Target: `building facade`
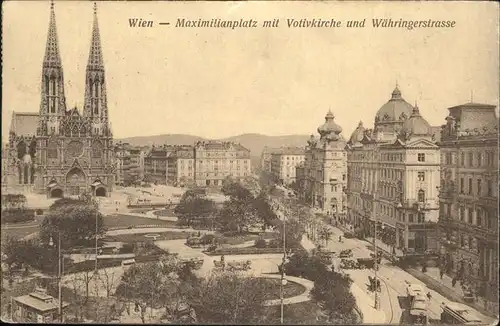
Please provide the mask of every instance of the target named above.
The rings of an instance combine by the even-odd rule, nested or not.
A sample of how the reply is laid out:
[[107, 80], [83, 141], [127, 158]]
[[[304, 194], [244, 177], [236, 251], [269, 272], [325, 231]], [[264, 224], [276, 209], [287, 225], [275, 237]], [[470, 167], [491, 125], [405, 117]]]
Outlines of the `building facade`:
[[123, 143], [119, 142], [114, 147], [114, 161], [115, 184], [122, 186], [128, 186], [141, 183], [145, 181], [145, 157], [149, 150], [149, 148], [145, 146], [133, 146], [128, 143]]
[[287, 185], [291, 185], [292, 183], [296, 182], [296, 167], [304, 162], [305, 156], [305, 152], [304, 148], [296, 147], [284, 147], [277, 150], [271, 151], [271, 176], [275, 182]]
[[495, 112], [495, 106], [475, 103], [468, 103], [450, 108], [446, 123], [442, 128], [440, 145], [441, 149], [440, 213], [439, 220], [440, 248], [446, 272], [460, 279], [469, 281], [480, 289], [481, 295], [497, 300], [498, 278], [498, 118]]
[[13, 112], [8, 144], [7, 181], [8, 187], [16, 191], [41, 193], [51, 197], [60, 197], [70, 195], [79, 195], [84, 192], [89, 192], [99, 196], [107, 196], [112, 191], [114, 182], [113, 160], [113, 139], [108, 117], [107, 95], [105, 74], [98, 23], [97, 12], [95, 7], [90, 50], [86, 69], [84, 105], [82, 114], [76, 107], [68, 109], [65, 96], [63, 70], [58, 41], [54, 6], [52, 2], [50, 12], [48, 35], [42, 68], [40, 108], [38, 114]]
[[221, 187], [225, 178], [229, 176], [236, 180], [243, 180], [247, 177], [251, 176], [251, 171], [250, 150], [239, 144], [228, 142], [206, 141], [201, 141], [194, 144], [194, 152], [196, 163], [194, 166], [195, 170], [194, 172], [196, 185], [201, 187], [212, 186]]
[[348, 222], [356, 232], [372, 237], [377, 229], [377, 236], [385, 243], [410, 254], [437, 250], [438, 191], [440, 170], [440, 159], [439, 148], [436, 143], [435, 130], [421, 115], [417, 105], [413, 106], [404, 100], [398, 87], [396, 87], [389, 101], [380, 108], [375, 117], [374, 129], [365, 129], [361, 121], [346, 145], [347, 153], [347, 212]]
[[280, 151], [280, 148], [271, 148], [266, 146], [263, 150], [260, 161], [261, 167], [261, 171], [263, 172], [270, 173], [271, 171], [271, 165], [272, 153]]
[[345, 215], [346, 209], [346, 196], [343, 190], [347, 184], [347, 172], [346, 153], [345, 149], [346, 143], [345, 139], [341, 136], [342, 128], [334, 122], [334, 116], [330, 110], [325, 117], [325, 123], [318, 128], [319, 138], [312, 135], [306, 147], [304, 161], [296, 167], [297, 183], [299, 197], [313, 207], [317, 208], [326, 214], [338, 217]]

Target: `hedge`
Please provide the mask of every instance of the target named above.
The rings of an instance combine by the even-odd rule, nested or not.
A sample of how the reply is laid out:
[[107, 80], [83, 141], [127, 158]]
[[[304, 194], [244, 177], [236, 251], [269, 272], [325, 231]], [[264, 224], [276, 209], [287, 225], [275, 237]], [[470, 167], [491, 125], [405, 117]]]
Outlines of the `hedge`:
[[233, 247], [234, 248], [228, 247], [230, 248], [219, 248], [214, 251], [210, 252], [206, 252], [204, 253], [210, 256], [219, 255], [229, 255], [250, 254], [279, 254], [283, 253], [283, 252], [282, 248], [267, 248], [245, 247], [241, 248]]
[[20, 223], [24, 222], [33, 221], [35, 218], [35, 211], [32, 209], [6, 209], [1, 212], [1, 224], [8, 223]]

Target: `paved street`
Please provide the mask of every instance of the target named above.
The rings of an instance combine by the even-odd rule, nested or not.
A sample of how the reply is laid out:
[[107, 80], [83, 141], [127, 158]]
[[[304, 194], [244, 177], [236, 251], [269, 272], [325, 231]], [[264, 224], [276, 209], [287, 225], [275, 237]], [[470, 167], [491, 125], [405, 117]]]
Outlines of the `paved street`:
[[[381, 265], [378, 274], [382, 282], [382, 290], [380, 296], [381, 309], [385, 312], [387, 318], [387, 322], [391, 324], [398, 324], [408, 322], [406, 312], [408, 308], [408, 303], [406, 299], [406, 294], [407, 282], [413, 284], [419, 284], [425, 287], [425, 284], [420, 281], [400, 268], [392, 265], [389, 261], [382, 259]], [[343, 235], [343, 232], [337, 228], [330, 226], [333, 233], [332, 239], [328, 244], [327, 249], [338, 253], [342, 250], [348, 249], [352, 249], [354, 257], [368, 257], [372, 251], [367, 248], [372, 245], [365, 241], [357, 239], [342, 239], [341, 243], [338, 242], [339, 235]], [[370, 269], [363, 269], [361, 270], [343, 270], [351, 276], [351, 277], [356, 284], [374, 299], [374, 294], [368, 291], [368, 276], [374, 276], [374, 271]], [[439, 320], [441, 312], [440, 305], [443, 302], [449, 303], [450, 301], [435, 291], [431, 291], [430, 316], [431, 320]], [[493, 322], [493, 318], [486, 316], [471, 308], [481, 319], [488, 323]], [[337, 269], [341, 259], [335, 259], [334, 263]]]

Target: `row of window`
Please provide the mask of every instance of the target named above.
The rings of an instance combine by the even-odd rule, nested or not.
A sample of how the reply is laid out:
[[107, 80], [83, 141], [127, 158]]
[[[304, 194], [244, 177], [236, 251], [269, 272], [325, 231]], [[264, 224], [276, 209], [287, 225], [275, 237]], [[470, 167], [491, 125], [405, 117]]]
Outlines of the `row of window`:
[[[489, 151], [485, 153], [479, 152], [467, 152], [469, 153], [461, 152], [460, 157], [459, 165], [463, 167], [493, 167], [495, 160], [495, 155], [493, 151]], [[446, 165], [453, 165], [455, 157], [454, 153], [448, 152], [443, 154], [443, 158]]]
[[493, 190], [493, 180], [486, 180], [486, 184], [484, 188], [484, 183], [482, 179], [476, 179], [476, 184], [474, 188], [474, 181], [472, 177], [467, 180], [467, 188], [466, 183], [464, 178], [460, 178], [459, 189], [461, 194], [494, 197]]

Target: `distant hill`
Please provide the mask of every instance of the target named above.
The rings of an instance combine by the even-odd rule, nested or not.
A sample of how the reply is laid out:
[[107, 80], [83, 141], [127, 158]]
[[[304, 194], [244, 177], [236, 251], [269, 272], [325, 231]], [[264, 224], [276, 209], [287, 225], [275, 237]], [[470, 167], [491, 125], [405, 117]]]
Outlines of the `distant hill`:
[[[265, 146], [272, 148], [286, 146], [305, 146], [309, 136], [307, 135], [270, 136], [258, 134], [243, 134], [241, 135], [220, 139], [217, 140], [221, 141], [229, 141], [239, 143], [250, 150], [253, 157], [257, 157], [260, 156]], [[197, 141], [208, 140], [208, 139], [196, 136], [180, 134], [163, 134], [165, 135], [150, 136], [132, 137], [120, 139], [116, 139], [115, 143], [119, 141], [126, 142], [136, 146], [146, 146], [167, 144], [178, 145], [188, 145], [193, 144]]]

